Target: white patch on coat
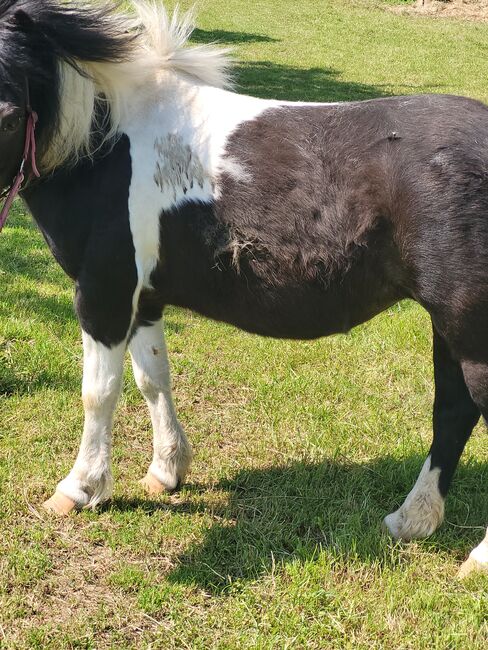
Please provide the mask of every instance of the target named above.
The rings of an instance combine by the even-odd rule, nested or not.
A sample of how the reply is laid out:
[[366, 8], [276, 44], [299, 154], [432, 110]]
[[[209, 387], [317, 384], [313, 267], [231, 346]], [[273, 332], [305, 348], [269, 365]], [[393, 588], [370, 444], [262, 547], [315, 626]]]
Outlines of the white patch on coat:
[[385, 517], [384, 523], [393, 537], [397, 539], [407, 540], [426, 537], [432, 534], [442, 522], [444, 515], [444, 499], [440, 493], [438, 485], [440, 472], [439, 468], [431, 469], [431, 457], [429, 456], [425, 462], [418, 478], [413, 488], [406, 498], [402, 506], [396, 511]]
[[85, 414], [84, 428], [78, 456], [72, 469], [68, 476], [58, 484], [57, 490], [75, 502], [78, 507], [94, 507], [111, 496], [112, 486], [111, 463], [112, 425], [113, 415], [121, 387], [124, 356], [126, 348], [125, 341], [116, 346], [109, 348], [91, 338], [87, 333], [83, 331], [83, 349], [84, 353], [82, 395]]
[[150, 412], [153, 428], [153, 458], [149, 471], [167, 490], [173, 490], [182, 482], [188, 470], [192, 456], [191, 449], [184, 432], [177, 418], [172, 400], [169, 362], [162, 327], [162, 320], [148, 327], [140, 327], [130, 342], [129, 346], [135, 379], [138, 386], [145, 398]]

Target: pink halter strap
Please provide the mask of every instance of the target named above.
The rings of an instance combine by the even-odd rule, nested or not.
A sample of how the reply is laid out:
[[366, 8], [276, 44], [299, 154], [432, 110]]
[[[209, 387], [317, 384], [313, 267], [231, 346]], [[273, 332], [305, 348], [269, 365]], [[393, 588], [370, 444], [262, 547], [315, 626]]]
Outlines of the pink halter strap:
[[25, 177], [24, 173], [24, 169], [26, 162], [30, 162], [32, 173], [37, 177], [41, 177], [37, 168], [36, 161], [36, 151], [35, 130], [38, 117], [36, 112], [29, 108], [28, 109], [24, 150], [19, 170], [9, 190], [4, 204], [0, 214], [0, 233], [3, 228], [7, 219], [10, 208], [14, 199], [20, 190]]

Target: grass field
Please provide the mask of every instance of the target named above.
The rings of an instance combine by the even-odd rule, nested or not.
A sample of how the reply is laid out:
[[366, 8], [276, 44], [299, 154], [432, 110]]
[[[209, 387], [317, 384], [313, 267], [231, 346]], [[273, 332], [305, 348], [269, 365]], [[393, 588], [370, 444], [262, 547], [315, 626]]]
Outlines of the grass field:
[[[415, 305], [406, 301], [345, 336], [304, 343], [264, 340], [180, 310], [168, 309], [166, 325], [178, 412], [194, 446], [196, 456], [188, 482], [179, 494], [150, 500], [137, 486], [151, 458], [150, 418], [128, 370], [115, 424], [114, 500], [97, 512], [82, 512], [61, 520], [46, 515], [39, 507], [74, 462], [82, 424], [80, 335], [72, 307], [72, 286], [54, 262], [30, 219], [19, 205], [0, 239], [0, 648], [228, 648], [395, 648], [487, 648], [488, 638], [488, 576], [478, 576], [461, 583], [454, 578], [460, 563], [481, 539], [488, 520], [487, 432], [479, 426], [467, 448], [447, 504], [446, 523], [428, 540], [407, 544], [395, 543], [380, 532], [381, 518], [399, 505], [414, 483], [430, 443], [433, 390], [429, 317]], [[385, 10], [386, 3], [342, 0], [206, 0], [200, 3], [196, 42], [219, 40], [235, 49], [238, 86], [245, 94], [303, 100], [347, 100], [401, 93], [454, 92], [488, 100], [488, 25], [397, 16]]]

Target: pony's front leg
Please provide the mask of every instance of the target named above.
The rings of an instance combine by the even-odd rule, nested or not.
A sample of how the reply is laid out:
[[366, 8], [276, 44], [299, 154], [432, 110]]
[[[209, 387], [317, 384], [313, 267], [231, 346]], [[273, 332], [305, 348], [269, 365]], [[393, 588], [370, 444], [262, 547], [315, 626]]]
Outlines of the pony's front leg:
[[85, 416], [84, 428], [79, 452], [75, 464], [67, 477], [58, 484], [55, 494], [44, 503], [45, 508], [60, 514], [66, 514], [74, 508], [94, 507], [99, 503], [110, 498], [112, 489], [111, 465], [111, 448], [112, 438], [111, 434], [113, 414], [120, 391], [126, 342], [110, 347], [96, 341], [87, 333], [83, 331], [83, 351], [84, 355], [82, 393]]
[[149, 408], [153, 429], [153, 459], [146, 476], [141, 482], [148, 492], [154, 494], [164, 490], [174, 491], [183, 481], [189, 468], [192, 456], [191, 448], [176, 415], [171, 394], [171, 384], [169, 364], [162, 328], [162, 320], [149, 325], [139, 325], [129, 345], [136, 383], [144, 396]]

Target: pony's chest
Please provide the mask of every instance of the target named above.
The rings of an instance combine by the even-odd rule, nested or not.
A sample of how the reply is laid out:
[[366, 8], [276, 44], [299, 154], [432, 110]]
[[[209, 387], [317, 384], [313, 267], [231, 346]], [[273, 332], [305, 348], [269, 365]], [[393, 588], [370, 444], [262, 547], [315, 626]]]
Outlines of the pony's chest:
[[160, 220], [162, 213], [188, 197], [192, 200], [207, 200], [211, 192], [211, 183], [198, 156], [194, 154], [190, 146], [180, 136], [151, 129], [132, 132], [128, 129], [129, 133], [132, 174], [129, 192], [129, 215], [137, 266], [143, 285], [149, 285], [149, 277], [159, 258]]

